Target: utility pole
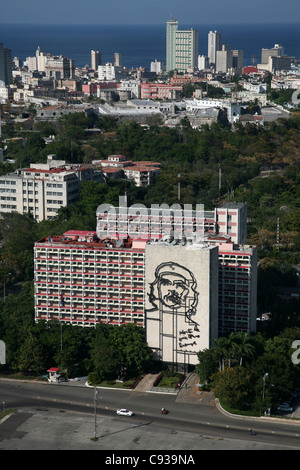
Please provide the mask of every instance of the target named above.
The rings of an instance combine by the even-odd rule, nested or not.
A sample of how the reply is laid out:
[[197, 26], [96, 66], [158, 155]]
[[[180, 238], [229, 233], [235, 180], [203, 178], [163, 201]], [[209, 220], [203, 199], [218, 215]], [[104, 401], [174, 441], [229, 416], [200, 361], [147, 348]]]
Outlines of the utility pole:
[[278, 250], [279, 250], [280, 242], [280, 219], [278, 216], [277, 223], [277, 233], [276, 242]]
[[94, 390], [94, 439], [96, 439], [97, 431], [97, 398], [98, 392], [95, 385]]

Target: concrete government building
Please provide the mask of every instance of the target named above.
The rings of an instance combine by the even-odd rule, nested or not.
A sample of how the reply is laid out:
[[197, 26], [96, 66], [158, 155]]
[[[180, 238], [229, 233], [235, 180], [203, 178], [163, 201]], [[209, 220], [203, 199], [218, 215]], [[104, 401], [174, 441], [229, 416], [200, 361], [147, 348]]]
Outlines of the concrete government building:
[[[168, 363], [191, 365], [197, 363], [197, 351], [213, 346], [213, 340], [232, 331], [254, 332], [256, 328], [257, 248], [245, 245], [246, 204], [227, 203], [213, 211], [204, 211], [201, 219], [195, 220], [193, 212], [187, 216], [191, 235], [181, 239], [174, 238], [174, 230], [165, 238], [164, 217], [150, 213], [146, 218], [127, 212], [127, 220], [122, 220], [122, 207], [116, 208], [117, 223], [112, 232], [108, 212], [97, 210], [97, 231], [68, 231], [62, 236], [48, 236], [36, 242], [34, 250], [35, 266], [35, 319], [56, 320], [74, 325], [95, 327], [97, 323], [102, 322], [118, 326], [131, 322], [145, 328], [147, 341], [156, 358]], [[170, 210], [169, 219], [171, 228], [184, 220]], [[196, 237], [196, 223], [201, 225], [202, 238]], [[154, 232], [146, 231], [149, 224], [153, 225]]]

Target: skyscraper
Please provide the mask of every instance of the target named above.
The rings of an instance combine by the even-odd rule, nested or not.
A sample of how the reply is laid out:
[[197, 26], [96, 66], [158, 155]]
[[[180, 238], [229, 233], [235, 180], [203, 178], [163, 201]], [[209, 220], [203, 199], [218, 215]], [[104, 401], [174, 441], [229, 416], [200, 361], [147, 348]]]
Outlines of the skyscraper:
[[102, 56], [100, 51], [91, 50], [91, 66], [92, 70], [93, 70], [97, 71], [98, 67], [98, 66], [102, 64]]
[[166, 68], [167, 72], [174, 70], [184, 73], [190, 67], [197, 67], [198, 49], [199, 38], [198, 31], [193, 29], [185, 30], [178, 30], [178, 20], [172, 19], [167, 21], [166, 26]]
[[9, 85], [12, 81], [12, 58], [11, 49], [5, 48], [3, 44], [4, 43], [0, 43], [0, 81], [4, 81], [5, 85]]
[[216, 64], [216, 53], [217, 51], [221, 51], [221, 41], [222, 37], [220, 33], [219, 34], [216, 30], [214, 31], [210, 31], [208, 34], [208, 55], [210, 64]]
[[216, 59], [215, 68], [216, 72], [218, 72], [227, 73], [233, 66], [233, 53], [229, 45], [223, 45], [221, 51], [217, 50], [216, 53]]
[[113, 65], [118, 67], [122, 67], [123, 65], [123, 58], [121, 53], [115, 52], [113, 58]]

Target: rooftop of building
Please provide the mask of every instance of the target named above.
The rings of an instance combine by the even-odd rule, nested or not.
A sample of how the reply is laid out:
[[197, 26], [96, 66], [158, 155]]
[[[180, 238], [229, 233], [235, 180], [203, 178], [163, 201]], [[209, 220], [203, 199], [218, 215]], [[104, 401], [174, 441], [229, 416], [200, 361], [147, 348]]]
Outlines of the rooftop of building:
[[124, 250], [131, 249], [144, 252], [147, 244], [156, 245], [162, 248], [166, 246], [179, 247], [181, 246], [192, 249], [204, 249], [218, 247], [220, 253], [227, 253], [251, 255], [256, 247], [249, 245], [240, 245], [233, 243], [228, 235], [206, 234], [202, 237], [186, 238], [184, 237], [177, 239], [169, 235], [167, 236], [145, 234], [143, 236], [120, 238], [107, 237], [99, 238], [96, 231], [69, 230], [62, 235], [53, 235], [47, 236], [39, 240], [35, 244], [36, 247], [43, 245], [49, 247], [65, 248], [70, 247], [104, 249], [115, 250]]
[[53, 235], [47, 236], [39, 240], [35, 244], [35, 246], [45, 245], [50, 247], [53, 246], [64, 248], [63, 247], [74, 246], [90, 248], [117, 249], [143, 249], [148, 240], [142, 239], [133, 239], [129, 237], [117, 239], [111, 238], [102, 238], [100, 239], [95, 231], [90, 231], [70, 230], [61, 235]]

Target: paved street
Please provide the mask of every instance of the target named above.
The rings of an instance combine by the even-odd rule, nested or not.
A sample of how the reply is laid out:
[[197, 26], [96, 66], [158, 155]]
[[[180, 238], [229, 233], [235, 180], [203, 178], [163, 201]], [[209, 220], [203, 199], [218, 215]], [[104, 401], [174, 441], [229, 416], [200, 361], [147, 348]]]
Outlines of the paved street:
[[98, 440], [94, 441], [95, 421], [92, 415], [48, 409], [40, 409], [22, 411], [13, 415], [0, 425], [0, 450], [127, 450], [137, 451], [144, 450], [178, 451], [183, 450], [195, 451], [200, 450], [258, 450], [262, 449], [269, 450], [285, 449], [287, 447], [270, 444], [265, 444], [255, 435], [250, 442], [246, 432], [245, 439], [228, 439], [220, 433], [220, 437], [212, 437], [193, 433], [178, 431], [170, 427], [151, 425], [151, 421], [134, 421], [130, 418], [113, 416], [109, 417], [97, 416], [96, 422], [97, 426], [96, 436]]
[[[141, 414], [132, 418], [121, 416], [117, 416], [114, 409], [107, 410], [106, 414], [98, 412], [95, 416], [92, 405], [88, 413], [60, 409], [58, 404], [55, 409], [41, 404], [41, 406], [29, 406], [21, 409], [3, 421], [0, 425], [0, 450], [100, 450], [105, 451], [104, 456], [109, 451], [131, 451], [135, 452], [144, 450], [172, 452], [187, 451], [195, 452], [201, 450], [280, 450], [289, 448], [288, 441], [283, 444], [277, 438], [277, 444], [269, 437], [265, 439], [263, 433], [258, 431], [257, 435], [249, 436], [246, 426], [242, 431], [238, 420], [236, 437], [232, 438], [234, 431], [231, 425], [230, 435], [226, 430], [226, 426], [217, 428], [212, 426], [201, 427], [199, 422], [199, 432], [192, 432], [179, 429], [171, 419], [165, 421]], [[199, 393], [196, 386], [197, 378], [191, 375], [186, 387], [182, 388], [175, 399], [175, 403], [189, 407], [195, 405], [197, 410], [210, 408], [216, 412], [215, 402], [209, 393]], [[139, 401], [151, 384], [152, 378], [148, 376], [145, 381], [140, 383], [138, 389], [130, 394], [132, 405]], [[58, 385], [60, 390], [64, 390], [70, 386], [75, 393], [77, 387], [84, 387], [83, 383]], [[295, 439], [300, 428], [291, 426], [291, 434], [293, 438], [293, 447], [295, 450]], [[163, 404], [163, 394], [158, 400]], [[43, 388], [48, 389], [47, 383]], [[95, 434], [97, 439], [93, 440]]]

